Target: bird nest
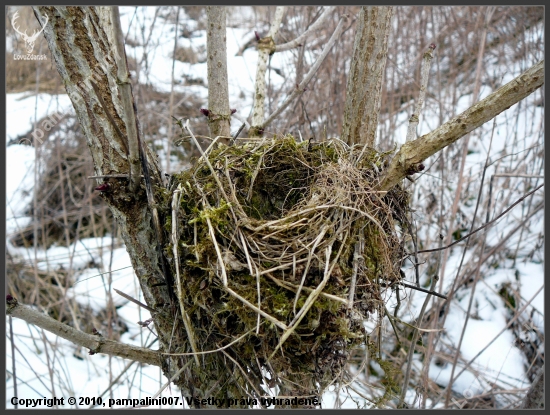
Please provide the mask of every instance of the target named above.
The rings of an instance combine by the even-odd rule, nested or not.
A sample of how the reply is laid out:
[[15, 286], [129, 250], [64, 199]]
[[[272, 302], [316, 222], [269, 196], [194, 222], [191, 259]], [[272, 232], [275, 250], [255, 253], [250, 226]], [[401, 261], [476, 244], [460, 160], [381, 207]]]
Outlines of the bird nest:
[[297, 142], [291, 135], [230, 146], [212, 145], [190, 170], [174, 175], [164, 198], [165, 230], [170, 242], [165, 248], [174, 276], [181, 326], [180, 336], [175, 335], [174, 348], [198, 365], [178, 384], [200, 396], [214, 390], [226, 397], [265, 394], [266, 388], [277, 385], [286, 396], [317, 396], [341, 374], [353, 348], [369, 343], [364, 321], [384, 316], [384, 291], [399, 280], [403, 249], [397, 226], [407, 213], [408, 195], [398, 186], [387, 193], [376, 189], [387, 156], [367, 147], [350, 147], [336, 138], [321, 143]]

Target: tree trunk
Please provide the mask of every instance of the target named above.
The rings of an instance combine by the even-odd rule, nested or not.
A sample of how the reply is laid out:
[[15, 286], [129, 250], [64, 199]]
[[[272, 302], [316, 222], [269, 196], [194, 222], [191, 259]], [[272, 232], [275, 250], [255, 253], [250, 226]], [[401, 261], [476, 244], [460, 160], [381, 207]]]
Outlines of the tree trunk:
[[354, 46], [354, 50], [347, 82], [343, 127], [341, 139], [349, 144], [361, 143], [373, 147], [375, 142], [380, 106], [382, 81], [386, 64], [387, 44], [392, 12], [392, 7], [386, 7], [362, 6], [357, 23], [357, 29]]
[[[208, 58], [207, 63], [208, 89], [208, 123], [212, 139], [218, 136], [230, 137], [230, 121], [231, 111], [229, 105], [227, 63], [226, 38], [226, 15], [227, 11], [225, 6], [207, 6], [206, 10], [207, 16], [207, 54]], [[221, 139], [222, 142], [228, 142], [228, 140]]]
[[540, 369], [527, 393], [527, 394], [522, 404], [521, 409], [544, 409], [545, 398], [544, 393], [544, 364]]
[[265, 117], [265, 102], [267, 94], [266, 76], [268, 59], [276, 51], [275, 38], [278, 32], [285, 10], [284, 6], [277, 6], [275, 14], [268, 33], [264, 38], [258, 39], [258, 43], [257, 47], [259, 52], [256, 74], [255, 88], [252, 113], [251, 126], [249, 133], [249, 137], [261, 137], [263, 133]]
[[[124, 121], [125, 110], [117, 74], [119, 70], [114, 52], [115, 36], [109, 7], [41, 7], [33, 7], [40, 20], [45, 15], [49, 17], [44, 33], [54, 60], [76, 112], [81, 127], [92, 155], [96, 175], [130, 174], [130, 166], [126, 138], [128, 129]], [[105, 178], [106, 189], [100, 195], [109, 206], [118, 224], [147, 305], [157, 311], [153, 314], [155, 327], [159, 337], [160, 351], [167, 351], [174, 322], [169, 291], [162, 268], [163, 258], [159, 257], [158, 248], [159, 243], [142, 181], [136, 192], [130, 191], [128, 179]], [[145, 155], [152, 184], [162, 185], [160, 171], [155, 157], [146, 146]], [[162, 363], [165, 376], [171, 377], [182, 363], [168, 358]], [[172, 343], [172, 350], [177, 346]]]

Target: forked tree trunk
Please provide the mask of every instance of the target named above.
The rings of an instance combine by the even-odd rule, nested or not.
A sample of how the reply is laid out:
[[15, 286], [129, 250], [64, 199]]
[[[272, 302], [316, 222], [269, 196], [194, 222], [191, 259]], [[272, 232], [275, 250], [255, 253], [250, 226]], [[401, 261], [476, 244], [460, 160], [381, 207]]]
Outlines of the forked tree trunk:
[[347, 82], [342, 135], [341, 139], [349, 144], [361, 143], [373, 147], [375, 140], [381, 100], [382, 83], [386, 62], [388, 36], [391, 25], [392, 7], [362, 6], [357, 22], [357, 29], [354, 46], [354, 50]]

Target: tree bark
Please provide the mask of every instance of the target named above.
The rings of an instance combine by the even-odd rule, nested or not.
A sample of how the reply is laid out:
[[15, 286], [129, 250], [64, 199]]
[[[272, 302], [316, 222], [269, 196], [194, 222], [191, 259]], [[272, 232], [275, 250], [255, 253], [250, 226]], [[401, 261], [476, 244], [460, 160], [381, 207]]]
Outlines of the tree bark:
[[257, 47], [259, 52], [258, 58], [252, 114], [251, 125], [249, 132], [249, 137], [262, 137], [263, 131], [265, 116], [265, 101], [267, 94], [266, 75], [268, 59], [276, 50], [275, 42], [274, 40], [278, 32], [285, 10], [285, 6], [277, 6], [275, 14], [268, 33], [264, 38], [258, 39], [258, 43]]
[[[207, 18], [207, 53], [208, 57], [207, 64], [208, 90], [208, 124], [212, 138], [219, 136], [230, 137], [230, 120], [231, 112], [229, 104], [227, 64], [226, 35], [226, 18], [227, 11], [225, 6], [209, 6], [206, 8]], [[228, 139], [219, 139], [223, 142], [228, 143]]]
[[540, 369], [531, 386], [528, 391], [524, 400], [522, 404], [521, 409], [544, 409], [545, 405], [544, 386], [544, 364]]
[[388, 37], [391, 24], [392, 7], [386, 7], [362, 6], [357, 23], [357, 29], [354, 46], [354, 50], [347, 82], [342, 135], [341, 139], [350, 145], [360, 143], [372, 147], [375, 141], [380, 105], [382, 81], [385, 69]]
[[[113, 29], [110, 7], [60, 7], [41, 6], [33, 8], [36, 14], [49, 16], [44, 33], [57, 68], [64, 82], [67, 93], [74, 107], [93, 159], [96, 175], [130, 174], [130, 167], [126, 139], [125, 110], [117, 74], [119, 70], [114, 52], [115, 35]], [[106, 178], [104, 182], [108, 188], [101, 192], [101, 196], [109, 206], [118, 224], [147, 305], [156, 311], [153, 316], [160, 343], [160, 351], [167, 351], [174, 320], [171, 307], [169, 291], [173, 287], [167, 287], [161, 265], [163, 259], [159, 257], [157, 237], [143, 184], [134, 192], [130, 190], [128, 179]], [[151, 151], [145, 146], [146, 159], [152, 183], [158, 185], [162, 184], [159, 166]], [[170, 377], [177, 369], [178, 363], [167, 358], [162, 363], [165, 374]]]

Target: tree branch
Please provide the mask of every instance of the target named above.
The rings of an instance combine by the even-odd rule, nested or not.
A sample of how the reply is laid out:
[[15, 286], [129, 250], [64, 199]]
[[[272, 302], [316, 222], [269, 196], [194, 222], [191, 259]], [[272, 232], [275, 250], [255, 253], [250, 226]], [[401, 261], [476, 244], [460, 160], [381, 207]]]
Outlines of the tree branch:
[[208, 56], [207, 65], [208, 87], [208, 114], [207, 112], [209, 130], [212, 138], [223, 135], [222, 141], [227, 144], [229, 139], [223, 137], [230, 137], [230, 123], [231, 111], [229, 105], [227, 62], [226, 31], [227, 10], [225, 6], [209, 6], [206, 8], [207, 18], [207, 34]]
[[382, 180], [378, 190], [389, 190], [412, 171], [416, 170], [422, 161], [433, 155], [485, 123], [523, 99], [542, 86], [544, 82], [544, 59], [522, 74], [470, 108], [433, 131], [413, 141], [407, 142], [402, 146], [393, 159]]
[[98, 334], [88, 334], [62, 323], [35, 309], [29, 306], [21, 304], [14, 298], [8, 295], [6, 314], [23, 320], [30, 324], [34, 325], [65, 339], [73, 343], [90, 349], [90, 354], [101, 353], [120, 357], [138, 362], [157, 366], [161, 366], [162, 358], [160, 354], [156, 351], [107, 339]]
[[268, 57], [275, 52], [275, 48], [274, 39], [279, 29], [285, 9], [285, 6], [278, 6], [275, 12], [276, 13], [267, 36], [258, 41], [259, 54], [256, 74], [255, 89], [251, 123], [252, 127], [249, 136], [261, 136], [260, 130], [264, 120], [265, 111], [264, 106], [267, 88], [266, 85], [265, 75], [267, 70], [267, 65]]
[[409, 120], [409, 124], [406, 138], [406, 142], [410, 141], [414, 138], [416, 138], [416, 129], [419, 123], [420, 116], [425, 98], [428, 83], [429, 79], [429, 75], [431, 64], [433, 57], [433, 52], [436, 46], [432, 43], [424, 54], [423, 60], [421, 68], [421, 85], [418, 99], [413, 114]]
[[329, 18], [331, 13], [336, 7], [334, 6], [327, 6], [324, 10], [315, 23], [314, 23], [303, 33], [295, 39], [289, 42], [275, 46], [275, 52], [280, 52], [289, 50], [302, 45], [307, 38], [315, 31], [322, 27], [327, 19]]
[[121, 27], [120, 20], [120, 16], [118, 6], [111, 6], [111, 16], [113, 43], [113, 53], [116, 61], [117, 69], [117, 75], [124, 113], [124, 120], [126, 128], [129, 151], [130, 175], [130, 191], [135, 192], [139, 185], [141, 172], [140, 168], [139, 145], [139, 139], [136, 121], [136, 115], [134, 111], [134, 100], [132, 90], [132, 86], [129, 79], [129, 74], [125, 49], [124, 44], [124, 38]]
[[495, 218], [474, 230], [463, 237], [443, 247], [436, 248], [423, 250], [418, 251], [418, 253], [425, 253], [434, 252], [447, 249], [455, 245], [468, 238], [474, 234], [497, 221], [511, 210], [518, 204], [544, 186], [544, 183], [533, 190], [529, 192], [520, 198]]
[[348, 20], [348, 15], [343, 15], [340, 20], [337, 27], [322, 52], [301, 83], [279, 107], [276, 111], [271, 114], [262, 124], [262, 128], [264, 128], [268, 125], [297, 97], [305, 91], [305, 88], [309, 82], [313, 77], [328, 54], [329, 52], [340, 36], [344, 28], [344, 22]]

